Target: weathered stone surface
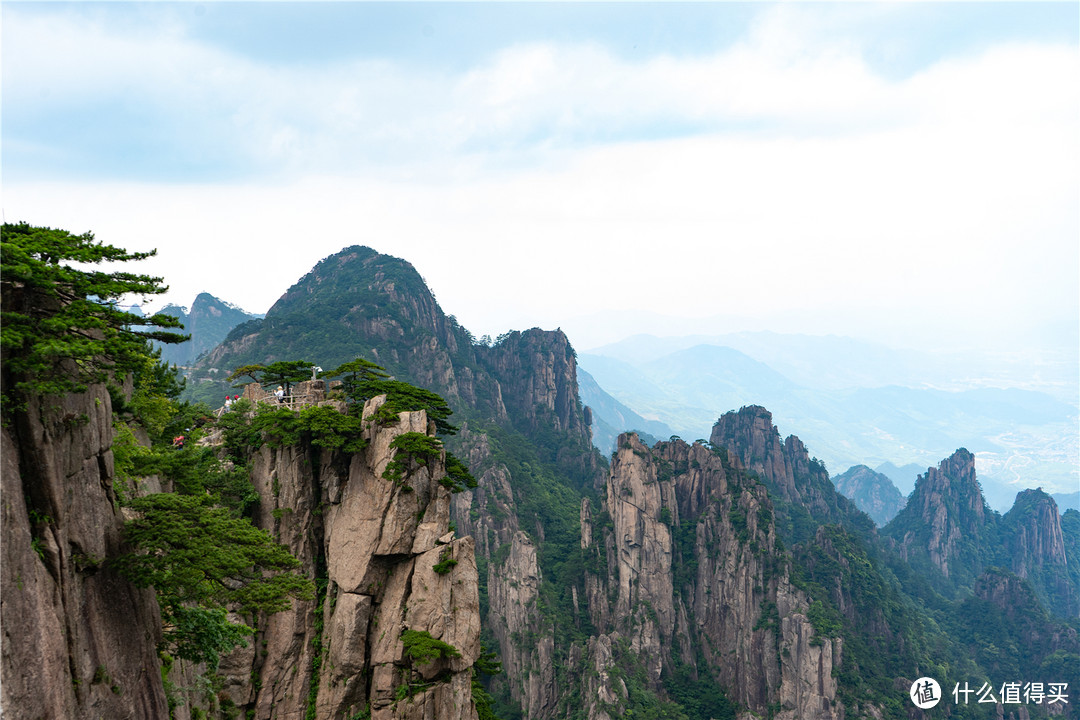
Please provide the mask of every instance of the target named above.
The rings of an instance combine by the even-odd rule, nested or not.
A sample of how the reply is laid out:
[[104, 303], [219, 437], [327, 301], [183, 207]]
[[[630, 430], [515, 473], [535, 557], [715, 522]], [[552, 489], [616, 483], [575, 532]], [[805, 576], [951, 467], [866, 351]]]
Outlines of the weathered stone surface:
[[670, 662], [670, 642], [674, 628], [674, 613], [671, 530], [660, 520], [662, 508], [667, 507], [669, 518], [674, 504], [674, 488], [670, 480], [662, 482], [657, 479], [658, 468], [649, 451], [634, 435], [620, 437], [607, 488], [607, 504], [614, 526], [614, 540], [617, 551], [617, 599], [614, 610], [619, 633], [630, 639], [631, 649], [645, 658], [649, 680], [658, 684], [665, 662]]
[[904, 515], [915, 514], [926, 522], [926, 538], [921, 538], [918, 531], [909, 531], [901, 540], [901, 548], [906, 560], [912, 548], [927, 552], [931, 563], [948, 578], [957, 555], [957, 547], [965, 536], [975, 538], [980, 535], [986, 523], [986, 507], [975, 474], [974, 456], [965, 449], [961, 449], [934, 468], [928, 468], [927, 473], [919, 478]]
[[471, 681], [467, 673], [456, 673], [449, 681], [436, 684], [410, 697], [385, 706], [372, 708], [372, 720], [441, 720], [445, 718], [460, 718], [464, 720], [475, 720], [477, 716], [471, 697]]
[[[606, 634], [590, 639], [587, 656], [597, 677], [585, 684], [603, 700], [589, 709], [590, 717], [603, 717], [626, 702], [626, 690], [601, 669], [605, 661], [610, 671], [613, 638], [627, 638], [631, 650], [642, 659], [650, 685], [659, 692], [662, 672], [675, 656], [700, 673], [712, 673], [735, 701], [757, 714], [765, 714], [770, 706], [781, 708], [778, 717], [842, 720], [845, 710], [836, 702], [836, 685], [831, 672], [840, 665], [840, 641], [815, 637], [806, 615], [809, 602], [791, 584], [785, 569], [769, 560], [777, 541], [771, 503], [763, 485], [728, 471], [732, 458], [727, 452], [677, 440], [647, 449], [634, 434], [620, 435], [607, 486], [605, 509], [611, 516], [615, 565], [609, 564], [606, 581], [594, 575], [588, 601], [601, 603], [610, 592], [616, 598]], [[697, 563], [693, 575], [681, 574], [687, 584], [676, 588], [672, 527], [680, 529], [690, 544], [681, 550]], [[584, 503], [581, 526], [591, 528], [592, 509]], [[606, 611], [590, 608], [595, 623]], [[593, 547], [597, 538], [582, 539], [583, 547]], [[706, 664], [698, 665], [694, 642]], [[775, 615], [765, 616], [766, 608], [774, 608]]]
[[782, 720], [801, 720], [805, 718], [817, 718], [821, 720], [843, 720], [845, 708], [836, 700], [837, 684], [832, 672], [840, 666], [842, 641], [838, 638], [813, 640], [814, 630], [805, 613], [808, 603], [803, 593], [781, 584], [776, 593], [776, 601], [781, 623], [781, 645], [788, 652], [781, 657], [781, 681], [778, 700], [782, 709], [776, 716]]
[[1012, 570], [1018, 576], [1031, 582], [1042, 595], [1049, 610], [1064, 618], [1075, 618], [1080, 612], [1080, 590], [1070, 572], [1061, 520], [1055, 500], [1040, 489], [1023, 491], [1018, 494], [1013, 506], [1000, 522], [1007, 537], [1004, 549]]
[[[371, 710], [373, 717], [475, 718], [471, 697], [471, 667], [479, 654], [479, 596], [473, 540], [468, 538], [455, 539], [449, 530], [450, 492], [438, 482], [445, 472], [442, 460], [417, 469], [397, 484], [381, 476], [396, 451], [389, 445], [400, 433], [433, 431], [424, 411], [401, 413], [397, 421], [385, 427], [371, 422], [365, 431], [366, 449], [350, 456], [304, 447], [264, 448], [256, 455], [252, 473], [261, 501], [257, 522], [290, 548], [313, 579], [325, 562], [326, 593], [320, 607], [313, 602], [295, 602], [291, 609], [261, 620], [257, 640], [261, 649], [246, 670], [260, 679], [246, 704], [260, 718], [302, 718], [313, 700], [319, 719], [343, 720]], [[413, 628], [457, 647], [462, 657], [416, 666], [404, 654], [402, 632]], [[363, 413], [369, 419], [386, 398], [369, 400]], [[412, 688], [411, 698], [398, 698], [399, 687]], [[314, 616], [321, 607], [323, 628], [319, 634]], [[317, 675], [314, 671], [315, 651], [321, 647]]]
[[[480, 648], [479, 640], [480, 630], [479, 599], [473, 538], [467, 537], [428, 551], [416, 558], [409, 596], [406, 605], [405, 621], [409, 628], [428, 632], [432, 637], [452, 645], [461, 653], [461, 657], [448, 660], [443, 668], [440, 663], [433, 663], [421, 672], [426, 677], [433, 677], [446, 669], [456, 672], [463, 672], [470, 668], [479, 656]], [[450, 561], [455, 563], [444, 572], [436, 571], [436, 565]]]
[[[529, 718], [548, 717], [557, 700], [551, 653], [553, 648], [536, 604], [542, 576], [538, 563], [536, 545], [523, 531], [513, 534], [505, 560], [497, 568], [493, 563], [489, 570], [489, 621], [502, 650], [501, 656], [506, 680], [510, 685], [511, 697], [521, 703], [524, 712]], [[525, 638], [538, 636], [539, 643], [528, 643]]]
[[2, 428], [3, 562], [0, 572], [0, 619], [3, 629], [1, 703], [5, 718], [129, 718], [162, 717], [168, 714], [156, 652], [161, 626], [154, 592], [137, 589], [108, 569], [105, 561], [120, 552], [123, 517], [114, 503], [111, 410], [110, 397], [104, 386], [96, 385], [83, 393], [31, 401], [25, 413], [15, 413], [11, 426]]
[[610, 720], [623, 714], [628, 693], [625, 683], [622, 678], [609, 672], [615, 666], [610, 635], [599, 635], [589, 639], [587, 649], [587, 658], [589, 670], [586, 676], [582, 695], [586, 704], [586, 715], [589, 720]]

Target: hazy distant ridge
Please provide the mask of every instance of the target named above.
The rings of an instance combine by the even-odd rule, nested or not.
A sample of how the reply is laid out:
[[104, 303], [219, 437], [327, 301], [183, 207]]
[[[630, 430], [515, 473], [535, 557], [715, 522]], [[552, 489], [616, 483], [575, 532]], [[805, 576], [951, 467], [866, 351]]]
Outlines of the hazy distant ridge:
[[[781, 428], [795, 428], [833, 472], [862, 463], [883, 471], [902, 466], [893, 481], [902, 492], [913, 488], [915, 475], [960, 445], [975, 452], [988, 501], [996, 508], [1007, 508], [1020, 488], [1040, 486], [1068, 492], [1080, 482], [1075, 407], [1043, 392], [1017, 387], [987, 387], [979, 377], [953, 374], [951, 385], [943, 383], [951, 371], [928, 354], [896, 350], [894, 358], [885, 347], [849, 338], [747, 333], [720, 337], [738, 342], [745, 350], [708, 344], [689, 345], [703, 336], [672, 338], [638, 336], [579, 355], [581, 365], [609, 395], [642, 416], [656, 418], [684, 437], [701, 437], [721, 413], [751, 404], [769, 406]], [[920, 377], [936, 381], [941, 387], [904, 385]], [[762, 358], [773, 358], [786, 372]]]

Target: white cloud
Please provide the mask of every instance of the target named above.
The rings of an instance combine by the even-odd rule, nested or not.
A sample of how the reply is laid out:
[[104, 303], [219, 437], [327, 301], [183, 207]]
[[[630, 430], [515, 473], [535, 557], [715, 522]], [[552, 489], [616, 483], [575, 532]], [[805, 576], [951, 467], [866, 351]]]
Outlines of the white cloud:
[[[321, 257], [357, 242], [411, 260], [433, 285], [444, 307], [480, 334], [536, 322], [551, 326], [586, 309], [623, 308], [684, 315], [721, 313], [762, 317], [818, 312], [818, 331], [845, 332], [844, 323], [894, 324], [909, 332], [946, 334], [967, 323], [974, 334], [1017, 337], [1033, 324], [1076, 318], [1080, 83], [1075, 46], [1008, 45], [934, 65], [912, 77], [891, 81], [873, 73], [854, 47], [829, 45], [798, 12], [769, 12], [745, 40], [709, 56], [623, 60], [597, 45], [534, 44], [507, 48], [462, 74], [374, 61], [283, 67], [260, 64], [187, 40], [181, 26], [165, 23], [134, 33], [97, 24], [14, 14], [7, 7], [4, 58], [4, 104], [48, 111], [98, 97], [123, 97], [155, 107], [174, 119], [193, 153], [226, 146], [241, 166], [263, 178], [205, 185], [50, 182], [31, 184], [7, 173], [6, 217], [94, 231], [111, 243], [163, 248], [157, 271], [167, 275], [183, 305], [203, 289], [260, 312]], [[651, 139], [688, 127], [696, 132], [677, 139]]]

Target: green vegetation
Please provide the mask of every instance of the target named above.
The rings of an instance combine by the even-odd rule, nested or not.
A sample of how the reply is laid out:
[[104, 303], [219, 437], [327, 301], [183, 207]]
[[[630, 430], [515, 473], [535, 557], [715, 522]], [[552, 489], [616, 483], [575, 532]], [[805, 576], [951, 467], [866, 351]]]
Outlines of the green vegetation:
[[457, 428], [446, 420], [453, 412], [443, 398], [435, 393], [404, 382], [393, 380], [372, 380], [361, 385], [361, 394], [365, 399], [383, 394], [387, 395], [387, 400], [376, 412], [374, 420], [379, 423], [385, 425], [395, 422], [399, 413], [423, 410], [427, 413], [427, 418], [435, 424], [437, 435], [456, 435]]
[[326, 596], [329, 583], [329, 579], [326, 564], [325, 552], [320, 548], [316, 555], [315, 590], [316, 588], [314, 609], [313, 634], [311, 641], [312, 652], [311, 669], [311, 682], [309, 688], [305, 716], [305, 720], [317, 720], [318, 714], [317, 701], [322, 674], [325, 647], [323, 640], [325, 625], [325, 616]]
[[458, 563], [458, 561], [452, 557], [449, 549], [445, 549], [440, 555], [439, 560], [433, 567], [434, 572], [438, 574], [448, 574]]
[[243, 365], [235, 369], [226, 379], [230, 381], [247, 377], [263, 386], [271, 386], [278, 385], [283, 386], [285, 393], [289, 395], [293, 383], [301, 382], [311, 378], [313, 365], [309, 362], [302, 360], [290, 360], [273, 362], [266, 365], [256, 364]]
[[498, 716], [495, 711], [495, 702], [493, 698], [488, 692], [484, 683], [494, 676], [502, 672], [502, 667], [495, 652], [488, 651], [482, 643], [479, 655], [472, 668], [471, 692], [479, 720], [499, 720]]
[[134, 253], [95, 241], [92, 233], [75, 235], [67, 231], [19, 223], [3, 225], [0, 235], [0, 293], [3, 299], [0, 314], [0, 345], [3, 349], [4, 371], [13, 381], [5, 384], [3, 402], [5, 423], [10, 413], [24, 406], [28, 397], [83, 391], [89, 383], [104, 382], [117, 375], [138, 370], [146, 364], [148, 339], [166, 343], [182, 342], [188, 337], [168, 330], [180, 326], [175, 317], [159, 315], [144, 317], [121, 310], [115, 303], [127, 294], [152, 295], [167, 291], [160, 278], [118, 271], [79, 270], [68, 263], [97, 265], [106, 262], [136, 261], [153, 256], [154, 252]]
[[[183, 386], [173, 367], [159, 361], [160, 351], [151, 351], [150, 342], [178, 342], [185, 337], [165, 330], [179, 324], [167, 315], [144, 318], [119, 310], [115, 303], [125, 294], [155, 294], [165, 291], [158, 278], [128, 273], [77, 269], [63, 263], [93, 264], [144, 259], [154, 253], [133, 253], [95, 242], [92, 237], [24, 224], [3, 226], [3, 290], [4, 420], [21, 410], [32, 396], [79, 391], [94, 382], [109, 382], [118, 439], [114, 447], [117, 501], [126, 502], [137, 515], [125, 525], [125, 538], [135, 550], [112, 558], [83, 558], [89, 566], [106, 563], [138, 586], [156, 589], [163, 619], [163, 645], [172, 655], [216, 666], [218, 655], [243, 642], [251, 627], [227, 620], [227, 608], [251, 616], [283, 610], [293, 598], [310, 596], [310, 583], [292, 572], [299, 563], [243, 516], [256, 498], [247, 476], [193, 443], [210, 418], [207, 407], [176, 402]], [[156, 473], [174, 484], [175, 492], [139, 497], [139, 477]], [[134, 390], [129, 397], [119, 387], [120, 377], [131, 376]], [[148, 447], [137, 441], [136, 429], [151, 441]], [[171, 441], [182, 434], [188, 442]]]
[[355, 402], [361, 402], [369, 397], [366, 389], [371, 382], [387, 378], [387, 374], [382, 367], [363, 358], [357, 358], [329, 371], [322, 372], [319, 377], [327, 379], [341, 377], [343, 395]]
[[438, 660], [462, 657], [461, 653], [453, 646], [445, 642], [432, 637], [428, 631], [405, 630], [401, 635], [405, 656], [410, 659], [413, 663], [422, 665], [429, 664]]
[[415, 432], [409, 432], [397, 436], [390, 444], [390, 448], [395, 450], [394, 458], [387, 464], [382, 474], [383, 478], [390, 480], [396, 484], [409, 489], [405, 479], [420, 467], [425, 467], [432, 461], [438, 458], [443, 445], [440, 441], [423, 433]]
[[[308, 356], [340, 365], [321, 377], [339, 379], [348, 414], [241, 407], [221, 419], [228, 462], [241, 469], [253, 446], [302, 444], [355, 452], [362, 440], [361, 408], [368, 398], [388, 395], [373, 422], [392, 425], [400, 413], [425, 409], [440, 438], [409, 432], [398, 440], [386, 479], [403, 484], [447, 450], [475, 452], [481, 435], [487, 453], [476, 474], [493, 470], [509, 478], [509, 497], [485, 486], [487, 515], [481, 519], [479, 504], [467, 510], [473, 527], [487, 530], [491, 557], [480, 557], [481, 611], [488, 621], [487, 569], [501, 570], [511, 547], [496, 538], [510, 527], [525, 531], [535, 544], [541, 572], [536, 625], [522, 631], [513, 641], [528, 649], [547, 636], [554, 642], [554, 683], [565, 690], [556, 714], [578, 718], [581, 664], [571, 669], [566, 657], [582, 657], [587, 641], [601, 631], [573, 601], [572, 588], [581, 595], [587, 573], [606, 580], [609, 571], [605, 543], [612, 524], [596, 498], [603, 461], [565, 425], [566, 407], [580, 411], [568, 397], [559, 413], [534, 406], [527, 391], [539, 362], [567, 360], [572, 352], [527, 333], [508, 333], [494, 343], [473, 344], [467, 332], [440, 312], [412, 266], [363, 248], [350, 248], [318, 265], [266, 318], [234, 329], [233, 338], [257, 333], [257, 340], [234, 350], [227, 361], [254, 365], [252, 378], [262, 381], [269, 360]], [[1042, 643], [1048, 632], [1060, 640], [1077, 628], [1041, 615], [1037, 596], [1017, 590], [1012, 612], [972, 592], [983, 567], [965, 569], [948, 585], [919, 562], [903, 562], [888, 550], [868, 519], [834, 491], [823, 464], [814, 460], [794, 468], [796, 484], [807, 491], [805, 504], [783, 503], [772, 486], [772, 504], [764, 502], [761, 478], [730, 468], [724, 448], [712, 448], [725, 470], [730, 494], [710, 500], [697, 518], [664, 506], [659, 519], [672, 529], [675, 593], [688, 602], [698, 588], [698, 571], [710, 558], [697, 556], [700, 534], [707, 552], [717, 558], [715, 527], [730, 524], [741, 546], [735, 552], [757, 554], [764, 569], [756, 629], [778, 636], [784, 620], [767, 588], [786, 574], [806, 596], [816, 644], [843, 637], [843, 663], [834, 671], [850, 717], [869, 716], [865, 704], [875, 704], [887, 718], [905, 718], [909, 705], [896, 680], [928, 674], [944, 682], [1000, 680], [1019, 668], [1046, 672], [1045, 680], [1076, 676], [1077, 656], [1067, 639], [1057, 648]], [[681, 645], [657, 685], [648, 679], [643, 659], [623, 644], [616, 648], [614, 675], [627, 686], [621, 707], [607, 709], [637, 718], [732, 718], [737, 710], [710, 671], [708, 659], [718, 656], [709, 639], [692, 631], [687, 651], [696, 662], [684, 664]], [[174, 467], [162, 472], [184, 479], [177, 487], [204, 488], [215, 504], [242, 518], [249, 510], [241, 482], [206, 457], [197, 476]], [[473, 695], [482, 719], [495, 709], [509, 719], [522, 716], [502, 677], [484, 683], [479, 661], [474, 669]], [[454, 656], [456, 649], [423, 633], [402, 635], [408, 657], [419, 666]], [[475, 479], [458, 459], [446, 452], [447, 476], [440, 481], [453, 491], [475, 486]], [[593, 499], [593, 544], [587, 551], [580, 548], [581, 499]], [[155, 466], [137, 446], [129, 444], [131, 473]], [[962, 551], [984, 565], [995, 558], [975, 555], [986, 538], [971, 537]], [[403, 700], [420, 687], [406, 670], [397, 694]], [[1068, 544], [1080, 534], [1080, 515], [1063, 520]], [[145, 402], [139, 412], [156, 428], [166, 416]], [[685, 471], [674, 463], [657, 463], [658, 476], [667, 479]], [[766, 548], [761, 532], [774, 522], [779, 541]], [[989, 717], [990, 708], [966, 707], [963, 717]], [[435, 572], [449, 571], [454, 559], [444, 550]], [[450, 365], [456, 378], [443, 387], [439, 378]], [[1014, 582], [994, 574], [986, 582]], [[461, 429], [448, 423], [453, 409]], [[361, 351], [381, 364], [356, 356]], [[318, 296], [318, 313], [309, 304]], [[648, 615], [641, 605], [631, 612]]]

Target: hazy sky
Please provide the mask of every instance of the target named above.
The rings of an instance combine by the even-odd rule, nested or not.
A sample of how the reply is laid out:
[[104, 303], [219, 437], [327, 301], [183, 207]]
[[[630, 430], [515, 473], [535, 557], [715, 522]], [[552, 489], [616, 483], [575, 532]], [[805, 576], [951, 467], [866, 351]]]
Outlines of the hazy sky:
[[205, 290], [253, 312], [263, 312], [322, 257], [360, 243], [413, 262], [445, 308], [476, 334], [561, 325], [582, 350], [636, 331], [665, 333], [765, 329], [864, 336], [900, 345], [1077, 347], [1080, 278], [1080, 11], [1077, 3], [732, 4], [18, 3], [2, 3], [2, 167], [4, 219], [93, 232], [106, 243], [160, 251], [141, 271], [164, 275], [179, 305]]

